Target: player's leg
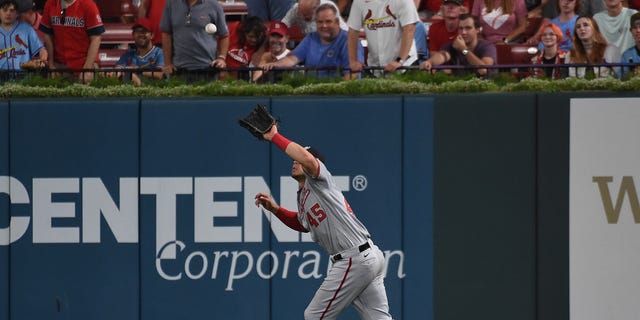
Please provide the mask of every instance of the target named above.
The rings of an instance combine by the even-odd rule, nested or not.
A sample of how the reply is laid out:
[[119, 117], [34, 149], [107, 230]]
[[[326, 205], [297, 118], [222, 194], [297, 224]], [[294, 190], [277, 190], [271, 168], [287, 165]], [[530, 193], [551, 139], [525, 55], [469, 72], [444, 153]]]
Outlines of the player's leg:
[[361, 278], [367, 274], [362, 273], [358, 264], [354, 262], [354, 258], [351, 258], [338, 261], [334, 264], [320, 287], [316, 292], [312, 300], [306, 309], [304, 315], [305, 320], [318, 319], [335, 319], [359, 294], [370, 280]]
[[363, 320], [383, 320], [392, 319], [392, 318], [389, 312], [389, 307], [386, 293], [386, 289], [384, 285], [384, 275], [383, 271], [384, 265], [384, 254], [376, 247], [375, 247], [372, 254], [374, 262], [379, 266], [378, 272], [375, 275], [375, 277], [353, 302], [354, 306]]

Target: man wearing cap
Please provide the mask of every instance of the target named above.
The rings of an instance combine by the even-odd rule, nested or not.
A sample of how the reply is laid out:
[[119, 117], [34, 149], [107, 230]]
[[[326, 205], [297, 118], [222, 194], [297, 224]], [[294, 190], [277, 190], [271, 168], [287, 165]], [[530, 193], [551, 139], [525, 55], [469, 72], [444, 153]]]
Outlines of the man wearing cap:
[[429, 28], [429, 51], [432, 52], [438, 51], [442, 49], [444, 45], [453, 41], [458, 34], [459, 17], [463, 10], [464, 4], [462, 0], [443, 0], [441, 8], [442, 18], [435, 21]]
[[[347, 32], [339, 28], [338, 10], [335, 5], [329, 4], [322, 4], [317, 9], [315, 13], [318, 27], [318, 30], [307, 35], [295, 49], [283, 59], [276, 62], [267, 63], [263, 66], [263, 70], [268, 71], [274, 68], [281, 67], [291, 67], [301, 63], [308, 67], [334, 67], [346, 69], [349, 67], [349, 56], [346, 44], [347, 36]], [[307, 70], [307, 73], [312, 72], [317, 76], [321, 77], [336, 76], [338, 71], [334, 70]], [[358, 73], [352, 73], [348, 70], [342, 70], [342, 75], [344, 79], [349, 79], [359, 77]], [[361, 44], [358, 49], [358, 57], [359, 61], [363, 61], [363, 49]]]
[[[22, 69], [20, 65], [30, 61], [39, 55], [46, 60], [47, 55], [42, 43], [38, 37], [34, 29], [26, 23], [17, 21], [17, 4], [15, 0], [2, 0], [0, 3], [0, 67], [1, 70], [18, 70]], [[38, 66], [42, 66], [42, 63], [38, 63]]]
[[[270, 25], [267, 31], [268, 37], [268, 52], [264, 52], [261, 56], [258, 63], [258, 67], [262, 67], [266, 64], [275, 62], [281, 60], [288, 55], [290, 51], [286, 46], [289, 40], [288, 28], [283, 22], [273, 21]], [[263, 70], [253, 71], [252, 78], [253, 82], [259, 81], [263, 74]]]
[[145, 18], [139, 18], [132, 27], [132, 32], [135, 44], [135, 48], [124, 53], [120, 58], [117, 64], [118, 68], [133, 69], [137, 70], [131, 74], [131, 80], [136, 85], [140, 85], [142, 81], [142, 77], [147, 77], [159, 79], [163, 78], [162, 67], [164, 64], [164, 56], [163, 51], [152, 43], [153, 36], [152, 25], [149, 19]]
[[[308, 34], [317, 30], [317, 27], [315, 17], [315, 10], [319, 5], [327, 3], [335, 5], [334, 1], [328, 0], [300, 0], [295, 4], [293, 5], [282, 20], [282, 22], [290, 28], [294, 25], [299, 25], [301, 30], [304, 35]], [[348, 26], [340, 16], [338, 16], [341, 29], [348, 31]]]
[[17, 0], [19, 17], [19, 20], [27, 23], [33, 27], [36, 31], [40, 40], [44, 43], [44, 34], [39, 30], [39, 26], [42, 18], [41, 14], [35, 10], [35, 2], [32, 0]]

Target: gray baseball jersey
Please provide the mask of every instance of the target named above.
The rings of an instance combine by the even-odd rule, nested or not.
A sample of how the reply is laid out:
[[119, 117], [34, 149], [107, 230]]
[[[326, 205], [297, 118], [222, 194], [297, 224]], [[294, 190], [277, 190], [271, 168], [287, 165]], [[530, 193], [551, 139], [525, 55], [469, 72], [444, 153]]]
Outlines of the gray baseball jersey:
[[312, 176], [305, 173], [307, 177], [303, 187], [298, 192], [298, 220], [310, 233], [312, 239], [325, 249], [331, 255], [360, 245], [367, 242], [370, 237], [368, 230], [356, 217], [344, 196], [336, 184], [331, 174], [319, 159], [319, 172]]
[[305, 310], [304, 316], [305, 320], [317, 319], [334, 320], [348, 305], [352, 304], [363, 320], [374, 320], [391, 319], [384, 283], [384, 254], [370, 239], [370, 233], [356, 217], [342, 193], [337, 187], [331, 174], [320, 160], [316, 160], [320, 163], [318, 172], [312, 176], [306, 173], [305, 183], [298, 193], [298, 220], [310, 233], [312, 238], [332, 256], [333, 265], [322, 284]]

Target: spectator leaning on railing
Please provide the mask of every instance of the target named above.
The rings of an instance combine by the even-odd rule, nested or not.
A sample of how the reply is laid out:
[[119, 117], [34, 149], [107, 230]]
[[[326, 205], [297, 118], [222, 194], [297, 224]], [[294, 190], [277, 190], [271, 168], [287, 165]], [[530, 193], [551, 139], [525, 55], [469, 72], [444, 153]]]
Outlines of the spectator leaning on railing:
[[[22, 69], [20, 65], [26, 63], [39, 56], [46, 61], [47, 57], [47, 53], [43, 46], [34, 29], [27, 23], [17, 21], [17, 4], [15, 0], [2, 0], [0, 3], [0, 63], [0, 70], [18, 70]], [[38, 62], [39, 66], [44, 63]]]
[[[560, 28], [553, 23], [548, 22], [541, 25], [535, 36], [536, 40], [543, 45], [543, 49], [538, 51], [538, 52], [531, 60], [534, 65], [556, 65], [563, 64], [566, 57], [567, 51], [559, 48], [559, 45], [562, 41], [564, 37]], [[558, 67], [554, 68], [548, 67], [550, 68], [534, 68], [533, 76], [544, 77], [552, 79], [558, 79], [567, 77], [568, 73], [567, 68]]]
[[357, 50], [359, 42], [360, 30], [364, 29], [368, 47], [367, 64], [371, 67], [384, 67], [384, 71], [394, 71], [402, 66], [411, 66], [418, 60], [414, 36], [415, 26], [420, 21], [415, 4], [412, 0], [381, 1], [361, 0], [354, 0], [347, 23], [349, 27], [348, 36], [348, 43], [350, 66], [351, 70], [355, 72], [361, 71], [365, 64], [358, 59]]
[[[459, 35], [455, 38], [453, 42], [448, 44], [440, 51], [432, 52], [430, 58], [426, 61], [420, 64], [420, 69], [430, 71], [433, 66], [442, 65], [471, 66], [491, 66], [495, 64], [497, 52], [494, 44], [486, 40], [479, 38], [481, 26], [478, 18], [469, 14], [464, 14], [460, 16], [459, 27]], [[481, 69], [455, 69], [452, 74], [459, 75], [463, 75], [475, 72], [478, 76], [485, 76], [489, 73], [495, 70]]]
[[[141, 85], [143, 77], [160, 79], [163, 77], [162, 68], [164, 65], [164, 56], [162, 50], [152, 44], [153, 34], [151, 22], [146, 18], [139, 18], [134, 24], [132, 28], [132, 33], [134, 40], [135, 48], [124, 53], [120, 58], [116, 66], [119, 68], [129, 69], [132, 82], [136, 85]], [[119, 73], [120, 76], [125, 76], [126, 74]]]
[[[276, 62], [283, 59], [288, 55], [290, 51], [286, 46], [289, 40], [288, 29], [284, 23], [277, 21], [273, 21], [270, 25], [267, 31], [268, 35], [268, 52], [264, 52], [257, 63], [257, 67], [262, 67], [266, 64]], [[254, 82], [259, 81], [264, 73], [262, 70], [255, 70], [252, 75], [252, 79]]]
[[[169, 76], [175, 71], [192, 71], [209, 69], [210, 67], [225, 68], [226, 64], [225, 60], [229, 46], [229, 35], [222, 6], [217, 1], [203, 0], [181, 0], [177, 1], [167, 1], [160, 24], [160, 28], [163, 33], [163, 47], [165, 62], [163, 70]], [[205, 30], [205, 26], [211, 23], [217, 27], [215, 34], [210, 34]], [[200, 80], [195, 72], [188, 72], [189, 80]]]
[[[345, 69], [349, 67], [349, 57], [346, 44], [347, 36], [347, 32], [339, 28], [338, 10], [333, 4], [321, 4], [316, 11], [317, 31], [307, 35], [301, 42], [291, 53], [281, 60], [263, 65], [263, 70], [268, 71], [274, 68], [281, 67], [291, 67], [303, 62], [306, 67], [336, 67]], [[312, 72], [322, 77], [333, 76], [337, 74], [337, 71], [322, 70], [314, 71], [308, 70], [307, 73]], [[348, 70], [342, 70], [342, 76], [346, 79], [355, 78], [359, 75]], [[363, 47], [358, 43], [357, 54], [358, 61], [363, 61]]]
[[[264, 21], [258, 17], [251, 16], [246, 18], [241, 22], [236, 21], [228, 23], [229, 35], [229, 47], [225, 61], [227, 68], [233, 68], [248, 67], [253, 60], [257, 61], [264, 51], [265, 37], [266, 29]], [[229, 72], [233, 77], [245, 80], [249, 80], [249, 71], [231, 71]], [[222, 75], [227, 76], [226, 72]]]
[[[101, 41], [101, 35], [105, 30], [100, 14], [96, 5], [93, 0], [47, 0], [44, 7], [42, 20], [39, 28], [45, 35], [45, 46], [48, 52], [49, 69], [63, 68], [80, 69], [96, 69], [98, 52]], [[81, 81], [89, 81], [94, 77], [92, 72], [80, 74]]]
[[[640, 64], [640, 12], [631, 16], [630, 21], [630, 30], [632, 35], [634, 39], [635, 45], [625, 51], [622, 55], [622, 62], [629, 63], [633, 63]], [[623, 67], [623, 76], [630, 72], [634, 75], [640, 74], [640, 67], [636, 66], [632, 67]]]
[[[576, 22], [574, 33], [574, 43], [572, 48], [566, 57], [565, 62], [569, 64], [579, 64], [583, 63], [588, 64], [619, 63], [621, 58], [620, 50], [615, 46], [608, 44], [600, 32], [597, 24], [593, 18], [590, 17], [580, 16]], [[594, 66], [590, 67], [569, 67], [569, 76], [582, 78], [588, 75], [591, 75], [597, 78], [602, 77], [616, 77], [619, 72], [619, 67], [599, 66]]]

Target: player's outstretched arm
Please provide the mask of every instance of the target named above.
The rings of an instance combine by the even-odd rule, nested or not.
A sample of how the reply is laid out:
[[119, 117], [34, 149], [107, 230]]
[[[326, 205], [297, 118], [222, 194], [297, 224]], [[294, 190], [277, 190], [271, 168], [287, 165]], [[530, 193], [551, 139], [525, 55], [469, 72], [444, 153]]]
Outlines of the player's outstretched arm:
[[269, 131], [263, 135], [263, 139], [270, 141], [282, 150], [293, 160], [301, 164], [305, 172], [313, 176], [317, 175], [319, 167], [319, 164], [315, 157], [303, 147], [299, 144], [288, 139], [279, 133], [276, 125], [273, 125]]

